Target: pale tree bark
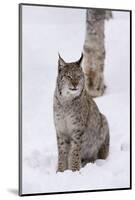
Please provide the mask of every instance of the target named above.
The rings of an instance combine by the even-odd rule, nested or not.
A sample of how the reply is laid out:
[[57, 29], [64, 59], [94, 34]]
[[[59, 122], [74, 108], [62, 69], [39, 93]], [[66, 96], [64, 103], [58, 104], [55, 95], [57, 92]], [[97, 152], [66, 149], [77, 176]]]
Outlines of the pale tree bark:
[[85, 76], [86, 82], [85, 80], [87, 90], [92, 97], [102, 96], [104, 92], [106, 87], [104, 83], [104, 71], [105, 51], [105, 40], [104, 42], [105, 36], [105, 22], [106, 18], [107, 20], [111, 18], [112, 16], [112, 12], [101, 9], [87, 9], [86, 14], [86, 33], [84, 45], [83, 50], [83, 59], [82, 66], [84, 70]]

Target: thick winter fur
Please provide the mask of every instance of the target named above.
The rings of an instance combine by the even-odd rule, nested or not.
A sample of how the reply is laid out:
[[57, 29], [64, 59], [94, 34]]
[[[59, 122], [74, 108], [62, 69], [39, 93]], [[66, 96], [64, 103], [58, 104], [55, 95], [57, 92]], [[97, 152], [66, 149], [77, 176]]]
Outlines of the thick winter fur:
[[83, 62], [82, 64], [84, 69], [86, 82], [86, 88], [89, 93], [92, 97], [102, 96], [104, 92], [106, 87], [104, 83], [104, 71], [105, 51], [105, 46], [104, 42], [105, 34], [104, 36], [105, 28], [105, 20], [111, 19], [112, 15], [111, 11], [106, 11], [102, 9], [89, 9], [87, 10], [86, 19], [86, 33], [84, 45], [83, 49], [84, 51], [84, 57]]
[[107, 121], [105, 115], [101, 114], [97, 106], [93, 100], [86, 91], [85, 88], [84, 74], [80, 65], [82, 57], [77, 62], [67, 63], [59, 56], [58, 67], [58, 75], [57, 79], [55, 92], [54, 97], [54, 121], [56, 129], [57, 136], [58, 152], [58, 167], [57, 171], [61, 171], [62, 172], [67, 169], [74, 171], [78, 170], [85, 165], [90, 162], [94, 162], [97, 158], [106, 159], [109, 151], [109, 130]]

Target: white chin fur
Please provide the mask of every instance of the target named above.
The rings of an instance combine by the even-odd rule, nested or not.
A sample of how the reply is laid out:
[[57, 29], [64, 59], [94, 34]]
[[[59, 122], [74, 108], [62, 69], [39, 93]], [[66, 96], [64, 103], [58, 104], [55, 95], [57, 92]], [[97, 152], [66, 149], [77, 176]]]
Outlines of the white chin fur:
[[80, 94], [80, 90], [79, 89], [75, 90], [71, 90], [67, 88], [65, 88], [64, 90], [63, 88], [62, 95], [64, 97], [78, 96]]

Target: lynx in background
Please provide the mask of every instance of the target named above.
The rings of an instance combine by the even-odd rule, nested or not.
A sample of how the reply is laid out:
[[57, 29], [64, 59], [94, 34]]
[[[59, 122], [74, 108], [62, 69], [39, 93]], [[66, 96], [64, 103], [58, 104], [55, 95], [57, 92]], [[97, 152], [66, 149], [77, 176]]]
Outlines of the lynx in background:
[[57, 136], [58, 152], [58, 167], [57, 171], [61, 171], [62, 172], [67, 169], [74, 171], [78, 170], [89, 162], [93, 162], [97, 159], [106, 159], [109, 151], [109, 129], [107, 121], [105, 115], [101, 114], [97, 106], [93, 100], [88, 94], [85, 89], [84, 74], [80, 65], [83, 57], [83, 54], [77, 62], [67, 63], [59, 56], [58, 65], [58, 74], [55, 92], [54, 97], [54, 121], [56, 129]]

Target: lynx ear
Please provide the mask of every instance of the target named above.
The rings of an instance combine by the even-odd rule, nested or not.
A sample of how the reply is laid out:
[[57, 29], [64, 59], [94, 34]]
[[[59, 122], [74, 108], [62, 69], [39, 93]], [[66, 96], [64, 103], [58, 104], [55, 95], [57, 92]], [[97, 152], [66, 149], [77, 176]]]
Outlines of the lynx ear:
[[80, 58], [76, 63], [80, 65], [82, 61], [83, 57], [83, 53], [82, 53]]
[[59, 53], [58, 54], [59, 58], [58, 62], [58, 66], [61, 67], [65, 66], [66, 64], [66, 63], [61, 57]]

